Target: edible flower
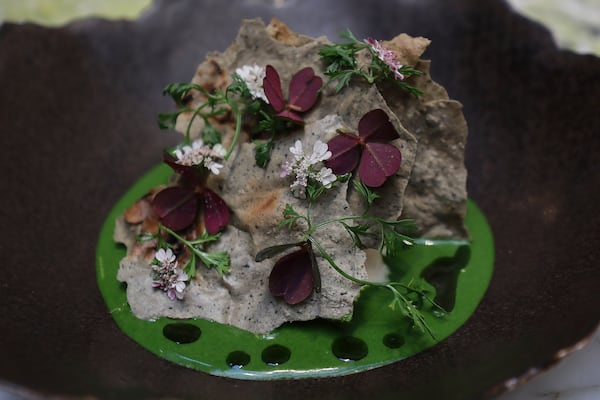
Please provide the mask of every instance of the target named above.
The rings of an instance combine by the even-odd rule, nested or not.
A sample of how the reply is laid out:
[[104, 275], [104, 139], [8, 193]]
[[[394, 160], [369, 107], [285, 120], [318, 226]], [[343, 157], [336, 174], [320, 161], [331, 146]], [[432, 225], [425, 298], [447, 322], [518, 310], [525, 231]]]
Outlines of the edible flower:
[[199, 139], [194, 141], [191, 145], [186, 145], [174, 151], [174, 154], [176, 158], [176, 163], [186, 166], [201, 166], [208, 169], [213, 174], [218, 175], [223, 165], [215, 161], [215, 159], [221, 159], [226, 155], [226, 150], [219, 142], [212, 147], [204, 144], [203, 140]]
[[252, 97], [259, 99], [263, 101], [268, 104], [269, 102], [265, 94], [263, 87], [263, 81], [265, 77], [265, 68], [260, 66], [256, 65], [244, 65], [243, 67], [236, 69], [236, 73], [242, 80], [245, 84], [249, 91]]
[[189, 279], [188, 275], [182, 270], [178, 268], [178, 264], [175, 256], [170, 248], [160, 248], [155, 255], [155, 261], [152, 265], [152, 271], [153, 279], [152, 286], [165, 291], [169, 299], [173, 300], [177, 299], [181, 301], [184, 297], [184, 291], [186, 287], [186, 283]]
[[370, 48], [381, 61], [388, 66], [393, 73], [395, 79], [400, 80], [404, 80], [404, 75], [399, 71], [402, 69], [403, 65], [398, 61], [394, 52], [384, 47], [380, 42], [370, 37], [364, 40], [369, 46]]
[[317, 168], [318, 164], [329, 159], [333, 155], [328, 149], [328, 145], [318, 140], [313, 144], [313, 150], [311, 155], [305, 155], [301, 141], [297, 140], [294, 145], [288, 150], [294, 155], [294, 160], [290, 162], [285, 163], [282, 167], [281, 177], [295, 175], [295, 181], [289, 186], [295, 196], [303, 197], [305, 191], [310, 179], [318, 182], [327, 189], [331, 188], [337, 178], [331, 168], [325, 167]]

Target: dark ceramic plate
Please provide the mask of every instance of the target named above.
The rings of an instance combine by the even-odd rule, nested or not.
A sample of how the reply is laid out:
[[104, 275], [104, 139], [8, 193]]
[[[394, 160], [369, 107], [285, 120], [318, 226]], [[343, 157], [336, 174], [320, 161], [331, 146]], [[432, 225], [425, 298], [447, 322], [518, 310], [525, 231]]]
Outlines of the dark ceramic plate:
[[[84, 21], [58, 30], [28, 25], [3, 25], [0, 29], [0, 105], [3, 184], [0, 283], [0, 381], [51, 394], [113, 398], [284, 398], [288, 399], [329, 398], [476, 399], [502, 392], [507, 384], [553, 364], [560, 355], [590, 335], [599, 323], [599, 247], [600, 121], [600, 59], [556, 50], [547, 31], [511, 13], [504, 2], [487, 0], [358, 1], [288, 0], [279, 8], [258, 1], [203, 1], [160, 2], [139, 22]], [[425, 56], [433, 60], [432, 74], [463, 106], [471, 130], [467, 154], [470, 195], [488, 219], [494, 233], [496, 254], [494, 278], [479, 308], [466, 324], [443, 342], [406, 360], [362, 373], [340, 377], [267, 382], [231, 380], [200, 373], [158, 358], [125, 336], [112, 320], [97, 288], [94, 261], [98, 231], [114, 202], [155, 163], [162, 148], [175, 143], [178, 137], [157, 130], [155, 115], [172, 105], [159, 95], [165, 83], [188, 80], [208, 50], [224, 49], [234, 37], [242, 17], [278, 17], [303, 34], [335, 36], [340, 29], [349, 28], [360, 37], [389, 38], [401, 32], [426, 36], [434, 41]]]

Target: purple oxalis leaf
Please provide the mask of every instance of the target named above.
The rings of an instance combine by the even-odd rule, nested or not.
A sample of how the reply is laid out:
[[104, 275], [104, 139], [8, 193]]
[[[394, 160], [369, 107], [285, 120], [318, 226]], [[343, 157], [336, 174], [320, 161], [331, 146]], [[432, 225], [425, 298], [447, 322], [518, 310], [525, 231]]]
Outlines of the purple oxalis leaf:
[[358, 127], [359, 136], [365, 141], [378, 142], [385, 142], [397, 139], [399, 136], [389, 119], [386, 113], [380, 109], [377, 109], [370, 111], [363, 116], [359, 122]]
[[170, 154], [165, 152], [163, 156], [163, 161], [177, 173], [191, 183], [199, 187], [203, 187], [206, 181], [206, 172], [199, 169], [199, 168], [192, 166], [188, 166], [177, 163], [177, 160]]
[[168, 187], [159, 192], [154, 198], [152, 202], [152, 209], [159, 218], [161, 223], [171, 229], [177, 231], [185, 228], [192, 224], [196, 217], [198, 206], [198, 195], [194, 190], [181, 187]]
[[286, 102], [282, 92], [280, 76], [273, 66], [267, 65], [265, 69], [265, 77], [263, 80], [263, 89], [269, 102], [277, 114], [276, 116], [288, 119], [300, 124], [304, 122], [300, 114], [310, 110], [316, 102], [323, 83], [322, 79], [314, 74], [314, 69], [307, 67], [297, 72], [291, 79], [289, 87], [289, 102]]
[[331, 168], [336, 175], [352, 172], [358, 164], [358, 176], [363, 183], [370, 187], [378, 187], [384, 184], [387, 178], [397, 172], [400, 167], [402, 157], [399, 149], [387, 142], [397, 139], [399, 135], [390, 121], [386, 113], [381, 108], [367, 112], [360, 120], [358, 126], [358, 136], [347, 132], [342, 132], [327, 143], [332, 155], [325, 163], [327, 167]]
[[314, 258], [308, 246], [303, 246], [298, 250], [284, 256], [277, 261], [274, 266], [269, 277], [269, 289], [274, 296], [281, 297], [290, 305], [298, 304], [308, 298], [311, 294], [314, 288], [313, 265]]
[[286, 104], [283, 95], [280, 78], [278, 72], [270, 65], [265, 66], [265, 77], [263, 80], [263, 89], [267, 98], [269, 102], [276, 112], [280, 112], [285, 108]]
[[358, 174], [361, 181], [366, 185], [370, 187], [378, 187], [382, 185], [388, 177], [392, 175], [399, 169], [401, 162], [401, 153], [396, 147], [390, 144], [380, 143], [373, 143], [369, 142], [365, 144], [359, 167]]
[[202, 193], [202, 197], [204, 206], [204, 222], [207, 233], [214, 234], [218, 232], [229, 223], [229, 209], [225, 201], [214, 192], [206, 187]]
[[341, 134], [331, 139], [328, 143], [328, 150], [331, 151], [332, 155], [329, 159], [324, 162], [326, 166], [332, 169], [333, 173], [337, 175], [341, 175], [353, 171], [358, 164], [361, 154], [361, 148], [359, 138], [349, 134]]
[[311, 67], [306, 67], [295, 74], [292, 78], [289, 88], [289, 108], [293, 109], [300, 112], [305, 112], [312, 108], [317, 101], [318, 95], [323, 83], [322, 79], [316, 75]]

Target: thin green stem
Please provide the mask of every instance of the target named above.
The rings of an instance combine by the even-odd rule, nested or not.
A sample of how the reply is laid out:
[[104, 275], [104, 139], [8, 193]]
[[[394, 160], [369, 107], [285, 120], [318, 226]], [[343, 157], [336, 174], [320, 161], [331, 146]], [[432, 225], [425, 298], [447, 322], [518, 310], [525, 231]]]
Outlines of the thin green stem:
[[241, 133], [242, 117], [242, 113], [233, 102], [228, 102], [228, 103], [232, 109], [236, 116], [236, 127], [234, 135], [231, 143], [224, 157], [224, 160], [228, 160], [236, 147]]
[[365, 285], [384, 286], [380, 284], [374, 283], [357, 278], [349, 274], [338, 266], [332, 258], [317, 240], [312, 236], [308, 234], [307, 238], [311, 243], [311, 244], [315, 246], [323, 258], [325, 258], [331, 266], [337, 272], [345, 278], [351, 281], [361, 285]]
[[386, 288], [391, 292], [394, 298], [392, 304], [398, 304], [403, 310], [407, 317], [411, 319], [418, 328], [424, 331], [431, 336], [434, 340], [436, 339], [433, 332], [427, 323], [424, 317], [421, 313], [415, 306], [410, 299], [406, 298], [395, 286], [399, 286], [408, 291], [422, 295], [435, 306], [439, 307], [435, 302], [424, 295], [422, 291], [412, 288], [408, 285], [397, 282], [374, 282], [361, 279], [349, 274], [338, 266], [330, 255], [316, 239], [311, 235], [306, 235], [306, 239], [310, 241], [313, 246], [318, 250], [321, 255], [330, 265], [335, 271], [345, 278], [362, 286], [370, 286]]
[[160, 230], [164, 230], [165, 231], [174, 237], [188, 247], [194, 251], [194, 247], [192, 243], [171, 229], [167, 227], [164, 225], [160, 224], [159, 227]]
[[186, 140], [189, 144], [190, 140], [190, 133], [192, 124], [195, 118], [199, 115], [200, 115], [201, 110], [207, 105], [207, 103], [203, 103], [203, 104], [194, 110], [194, 112], [190, 118], [186, 130]]
[[353, 216], [345, 217], [334, 219], [329, 219], [321, 222], [317, 224], [312, 227], [312, 230], [311, 230], [307, 233], [310, 234], [323, 227], [334, 223], [340, 223], [345, 221], [360, 220], [368, 220], [372, 221], [377, 219], [373, 217], [366, 215], [363, 215], [359, 216]]

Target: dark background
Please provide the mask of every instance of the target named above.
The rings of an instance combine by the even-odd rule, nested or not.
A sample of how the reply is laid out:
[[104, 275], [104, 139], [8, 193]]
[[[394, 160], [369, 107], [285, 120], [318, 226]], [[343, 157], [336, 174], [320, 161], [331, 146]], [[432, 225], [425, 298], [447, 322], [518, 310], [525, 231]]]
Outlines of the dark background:
[[[598, 258], [600, 254], [599, 204], [600, 164], [600, 59], [557, 50], [547, 30], [511, 12], [505, 2], [492, 0], [288, 1], [282, 9], [241, 0], [231, 1], [160, 1], [138, 22], [87, 20], [59, 28], [7, 24], [0, 26], [0, 168], [2, 175], [0, 249], [0, 380], [47, 394], [107, 398], [316, 398], [477, 399], [503, 392], [503, 382], [554, 363], [559, 352], [590, 335], [600, 320]], [[275, 15], [302, 34], [336, 36], [339, 31], [348, 27], [359, 37], [391, 38], [401, 32], [429, 37], [433, 42], [424, 57], [432, 60], [432, 77], [446, 87], [451, 97], [462, 102], [470, 130], [467, 159], [469, 193], [489, 219], [496, 241], [496, 273], [480, 307], [464, 327], [439, 345], [402, 362], [360, 374], [337, 378], [267, 382], [236, 381], [194, 372], [156, 357], [123, 334], [112, 320], [96, 286], [95, 247], [100, 226], [113, 204], [143, 172], [160, 162], [161, 149], [178, 141], [179, 136], [158, 130], [155, 114], [173, 107], [160, 91], [169, 82], [189, 81], [208, 50], [224, 50], [233, 39], [243, 17], [258, 17], [268, 22]]]

